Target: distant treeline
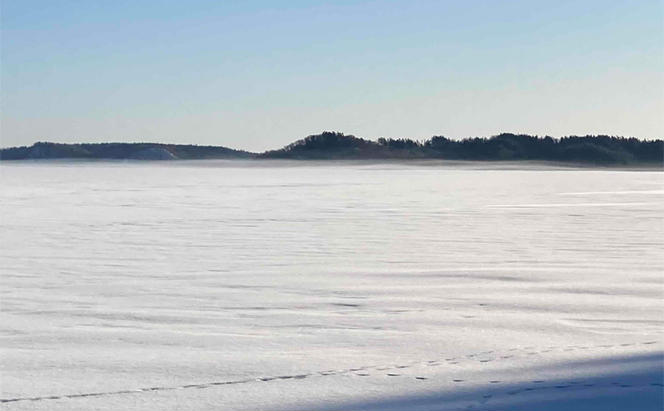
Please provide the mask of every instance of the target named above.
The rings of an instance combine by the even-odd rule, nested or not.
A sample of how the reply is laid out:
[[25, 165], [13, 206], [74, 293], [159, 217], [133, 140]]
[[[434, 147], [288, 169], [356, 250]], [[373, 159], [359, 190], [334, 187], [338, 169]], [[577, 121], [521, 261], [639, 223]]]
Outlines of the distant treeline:
[[14, 147], [0, 150], [0, 159], [4, 160], [77, 158], [82, 159], [126, 159], [149, 160], [196, 159], [315, 159], [319, 160], [332, 159], [433, 159], [503, 161], [520, 161], [524, 160], [565, 162], [610, 165], [649, 164], [664, 167], [664, 141], [605, 136], [571, 136], [558, 139], [506, 133], [488, 138], [473, 138], [458, 140], [437, 136], [425, 141], [418, 141], [406, 138], [398, 139], [379, 138], [376, 142], [337, 132], [324, 132], [297, 141], [281, 149], [258, 154], [216, 146], [177, 145], [171, 144], [141, 143], [63, 144], [41, 142], [29, 147]]
[[437, 136], [425, 141], [418, 141], [406, 138], [398, 139], [390, 139], [380, 138], [374, 142], [335, 132], [325, 132], [295, 142], [279, 150], [265, 152], [260, 157], [269, 158], [314, 159], [439, 159], [470, 160], [528, 160], [607, 164], [664, 163], [664, 141], [604, 136], [571, 136], [558, 139], [506, 133], [488, 138], [474, 138], [458, 140]]
[[254, 154], [245, 151], [241, 151], [219, 146], [206, 146], [148, 143], [110, 143], [88, 144], [65, 144], [45, 142], [39, 142], [29, 147], [20, 147], [8, 148], [0, 150], [0, 160], [46, 159], [124, 159], [147, 160], [202, 159], [251, 158]]

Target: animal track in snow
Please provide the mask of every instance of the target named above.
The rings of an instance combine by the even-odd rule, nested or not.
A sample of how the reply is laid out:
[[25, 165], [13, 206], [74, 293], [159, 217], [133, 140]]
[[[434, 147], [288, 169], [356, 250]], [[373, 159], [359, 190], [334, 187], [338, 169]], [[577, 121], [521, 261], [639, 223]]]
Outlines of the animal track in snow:
[[[389, 366], [381, 365], [366, 366], [343, 369], [322, 371], [292, 375], [268, 376], [245, 379], [191, 384], [176, 386], [157, 386], [113, 391], [57, 395], [9, 398], [0, 399], [0, 403], [70, 399], [131, 394], [151, 392], [190, 389], [204, 389], [218, 386], [268, 382], [280, 380], [292, 380], [335, 375], [351, 375], [363, 377], [372, 376], [365, 370], [383, 371], [397, 369], [407, 369], [416, 365], [439, 366], [444, 362], [448, 364], [459, 364], [458, 357], [420, 361], [416, 361], [406, 364], [393, 365]], [[657, 382], [638, 384], [630, 384], [619, 382], [614, 382], [604, 385], [590, 381], [583, 382], [573, 381], [566, 384], [544, 385], [545, 380], [536, 380], [529, 382], [538, 385], [530, 387], [515, 389], [506, 392], [507, 395], [516, 395], [523, 392], [531, 392], [537, 390], [554, 389], [559, 390], [571, 388], [580, 389], [595, 387], [638, 388], [647, 386], [658, 387], [664, 387], [661, 382]], [[609, 345], [581, 346], [555, 346], [545, 347], [537, 351], [537, 347], [528, 347], [514, 348], [504, 351], [512, 353], [521, 351], [526, 356], [548, 353], [558, 350], [564, 352], [594, 348], [601, 348], [630, 347], [638, 345], [655, 345], [657, 341], [640, 342]], [[516, 355], [504, 355], [489, 359], [481, 357], [498, 352], [493, 350], [476, 353], [472, 353], [465, 356], [466, 361], [475, 361], [482, 363], [505, 359], [514, 358]], [[404, 376], [401, 374], [391, 372], [382, 375], [390, 377]], [[417, 380], [426, 380], [429, 378], [422, 376], [413, 376]], [[488, 394], [483, 397], [484, 399], [493, 398], [495, 394]], [[490, 384], [499, 384], [501, 381], [491, 379]], [[456, 383], [463, 383], [464, 379], [452, 379]]]

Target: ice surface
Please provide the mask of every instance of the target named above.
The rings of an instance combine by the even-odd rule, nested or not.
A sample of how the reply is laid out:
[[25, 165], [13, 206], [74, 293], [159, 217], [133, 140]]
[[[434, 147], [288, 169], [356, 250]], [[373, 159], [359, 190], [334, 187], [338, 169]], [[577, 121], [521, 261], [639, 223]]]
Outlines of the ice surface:
[[662, 296], [664, 181], [661, 172], [554, 168], [541, 166], [481, 164], [391, 164], [203, 161], [162, 164], [133, 162], [67, 163], [3, 163], [0, 168], [2, 226], [0, 264], [2, 270], [0, 340], [2, 345], [1, 406], [6, 409], [81, 410], [151, 409], [156, 410], [435, 410], [557, 410], [662, 409]]

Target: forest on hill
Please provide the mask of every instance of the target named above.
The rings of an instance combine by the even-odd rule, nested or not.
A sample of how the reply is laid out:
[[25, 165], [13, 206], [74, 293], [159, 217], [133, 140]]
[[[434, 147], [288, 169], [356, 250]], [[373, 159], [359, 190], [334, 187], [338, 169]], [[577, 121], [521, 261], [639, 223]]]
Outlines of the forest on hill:
[[65, 144], [45, 142], [38, 142], [31, 146], [8, 148], [0, 150], [0, 160], [50, 159], [119, 159], [142, 160], [169, 160], [182, 159], [187, 160], [206, 159], [249, 158], [254, 155], [248, 152], [219, 146], [209, 146], [145, 143], [108, 143], [86, 144]]
[[556, 139], [549, 137], [542, 138], [528, 135], [505, 133], [488, 138], [474, 138], [455, 140], [440, 136], [436, 136], [426, 141], [418, 141], [410, 139], [390, 139], [380, 138], [375, 142], [336, 132], [324, 132], [295, 142], [279, 150], [271, 151], [261, 154], [263, 158], [317, 159], [416, 159], [491, 160], [515, 161], [526, 160], [605, 164], [628, 164], [643, 163], [662, 164], [664, 160], [664, 141], [605, 136], [573, 136]]
[[268, 151], [260, 154], [218, 146], [205, 146], [150, 143], [123, 143], [67, 144], [40, 142], [28, 147], [7, 148], [0, 150], [0, 160], [51, 159], [117, 159], [140, 160], [253, 159], [337, 160], [386, 159], [432, 159], [498, 161], [547, 161], [607, 165], [624, 165], [643, 164], [664, 166], [664, 141], [607, 136], [572, 136], [560, 138], [544, 137], [506, 133], [487, 138], [470, 138], [457, 140], [437, 135], [423, 142], [407, 138], [393, 139], [380, 138], [374, 141], [340, 133], [326, 131], [294, 142], [280, 149]]

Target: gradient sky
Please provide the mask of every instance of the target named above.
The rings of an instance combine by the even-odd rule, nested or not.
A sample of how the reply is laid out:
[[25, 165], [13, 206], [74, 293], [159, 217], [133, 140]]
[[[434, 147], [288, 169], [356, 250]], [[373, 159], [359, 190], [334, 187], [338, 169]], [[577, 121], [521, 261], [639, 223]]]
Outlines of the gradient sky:
[[313, 1], [265, 1], [2, 0], [2, 117], [0, 146], [29, 145], [38, 140], [65, 142], [140, 141], [210, 144], [255, 150], [279, 147], [296, 139], [325, 130], [336, 130], [366, 138], [389, 137], [427, 138], [435, 134], [451, 137], [488, 136], [507, 131], [544, 135], [605, 134], [649, 138], [664, 137], [664, 1], [561, 0]]

